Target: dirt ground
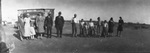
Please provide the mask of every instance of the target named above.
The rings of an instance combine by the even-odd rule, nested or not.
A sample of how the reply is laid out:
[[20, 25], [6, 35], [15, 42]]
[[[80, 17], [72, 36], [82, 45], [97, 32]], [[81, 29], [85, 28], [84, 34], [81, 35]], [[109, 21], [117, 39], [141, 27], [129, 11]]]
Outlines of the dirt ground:
[[[107, 38], [99, 37], [71, 37], [71, 25], [66, 24], [64, 27], [63, 37], [62, 38], [58, 38], [54, 37], [56, 36], [55, 32], [56, 32], [55, 28], [53, 28], [53, 37], [48, 39], [43, 37], [42, 39], [26, 40], [21, 41], [16, 37], [20, 36], [15, 33], [16, 29], [13, 28], [13, 26], [3, 26], [6, 38], [6, 42], [9, 44], [13, 43], [14, 41], [15, 45], [15, 49], [11, 52], [14, 53], [137, 53], [150, 52], [150, 30], [148, 29], [143, 29], [135, 30], [128, 28], [126, 28], [124, 29], [122, 37], [105, 37]], [[116, 33], [117, 32], [114, 32], [114, 36]]]

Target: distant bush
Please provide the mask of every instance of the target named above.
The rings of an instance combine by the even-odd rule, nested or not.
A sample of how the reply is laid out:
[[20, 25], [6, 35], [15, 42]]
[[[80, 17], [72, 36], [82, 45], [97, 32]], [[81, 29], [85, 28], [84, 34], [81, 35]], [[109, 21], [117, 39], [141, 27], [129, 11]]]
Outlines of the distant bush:
[[149, 27], [144, 25], [142, 25], [141, 28], [144, 29], [149, 29]]
[[140, 30], [140, 26], [134, 26], [134, 29], [138, 30], [139, 28]]

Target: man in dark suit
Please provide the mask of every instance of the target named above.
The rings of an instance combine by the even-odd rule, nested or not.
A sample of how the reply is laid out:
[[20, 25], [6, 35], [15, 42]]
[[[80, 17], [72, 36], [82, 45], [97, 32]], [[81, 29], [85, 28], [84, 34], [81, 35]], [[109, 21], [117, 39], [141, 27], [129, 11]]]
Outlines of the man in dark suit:
[[53, 20], [53, 19], [50, 13], [49, 12], [47, 17], [46, 15], [45, 22], [45, 26], [47, 29], [47, 33], [46, 31], [47, 35], [47, 38], [51, 38], [52, 32]]
[[62, 15], [61, 17], [61, 11], [60, 13], [59, 11], [58, 16], [56, 16], [55, 21], [55, 26], [57, 31], [57, 35], [58, 37], [62, 37], [62, 32], [64, 24], [64, 19]]

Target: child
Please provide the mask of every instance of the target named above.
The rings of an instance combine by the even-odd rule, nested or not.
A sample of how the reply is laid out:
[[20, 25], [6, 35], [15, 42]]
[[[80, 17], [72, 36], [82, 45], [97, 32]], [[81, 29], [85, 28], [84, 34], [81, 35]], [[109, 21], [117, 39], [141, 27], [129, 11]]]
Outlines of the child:
[[93, 24], [92, 20], [91, 18], [89, 24], [90, 30], [89, 28], [90, 35], [95, 35], [95, 33], [94, 30], [95, 32], [94, 27], [94, 22]]
[[31, 20], [30, 23], [30, 31], [31, 39], [34, 39], [34, 35], [36, 34], [35, 31], [34, 26], [35, 28], [34, 24], [34, 20]]
[[84, 25], [85, 23], [83, 19], [81, 19], [80, 26], [80, 34], [83, 35], [83, 31]]
[[84, 24], [83, 33], [84, 31], [84, 36], [88, 36], [89, 25], [86, 21]]
[[106, 20], [105, 20], [103, 24], [102, 23], [103, 28], [102, 32], [102, 36], [106, 37], [108, 34], [108, 24]]

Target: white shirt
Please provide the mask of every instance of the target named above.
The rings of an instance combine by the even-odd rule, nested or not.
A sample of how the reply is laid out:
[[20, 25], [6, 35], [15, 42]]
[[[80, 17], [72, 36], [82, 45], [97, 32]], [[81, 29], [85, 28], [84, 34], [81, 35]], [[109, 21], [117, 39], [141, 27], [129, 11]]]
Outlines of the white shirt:
[[108, 24], [106, 23], [104, 23], [104, 27], [108, 27]]
[[83, 26], [85, 22], [82, 21], [81, 24], [81, 26]]
[[89, 22], [89, 25], [92, 27], [94, 27], [94, 23], [93, 22]]
[[74, 23], [79, 23], [79, 20], [76, 18], [72, 18], [72, 24], [74, 20]]

